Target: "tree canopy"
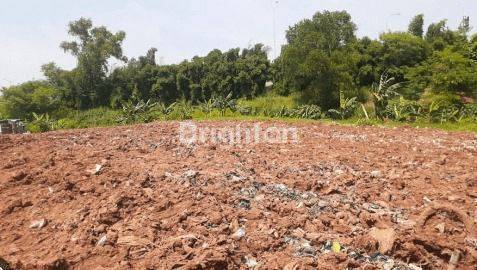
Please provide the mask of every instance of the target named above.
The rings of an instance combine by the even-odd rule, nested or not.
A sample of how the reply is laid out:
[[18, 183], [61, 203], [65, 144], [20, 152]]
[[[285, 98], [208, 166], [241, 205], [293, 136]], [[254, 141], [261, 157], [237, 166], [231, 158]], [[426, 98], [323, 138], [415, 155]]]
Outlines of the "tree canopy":
[[[266, 82], [273, 81], [273, 91], [281, 95], [298, 94], [301, 103], [317, 105], [324, 109], [342, 109], [343, 100], [366, 102], [370, 99], [372, 86], [385, 74], [394, 78], [395, 82], [400, 84], [400, 94], [409, 99], [418, 100], [426, 93], [454, 95], [477, 98], [477, 36], [473, 35], [469, 17], [464, 17], [457, 30], [449, 29], [446, 20], [431, 23], [424, 32], [424, 14], [419, 14], [411, 19], [407, 32], [384, 32], [376, 39], [355, 36], [357, 28], [347, 11], [324, 11], [315, 13], [312, 17], [298, 22], [286, 31], [286, 43], [282, 47], [280, 56], [272, 62], [267, 58], [268, 48], [259, 43], [243, 49], [235, 48], [224, 51], [214, 49], [204, 56], [197, 56], [176, 64], [160, 65], [156, 62], [157, 49], [152, 47], [141, 57], [127, 59], [122, 48], [127, 33], [120, 31], [113, 33], [103, 26], [94, 26], [90, 19], [81, 18], [68, 24], [68, 33], [71, 39], [60, 44], [60, 48], [76, 58], [76, 66], [70, 70], [63, 69], [53, 62], [41, 66], [46, 80], [29, 82], [2, 89], [0, 100], [0, 114], [16, 118], [31, 118], [32, 113], [43, 113], [68, 109], [80, 110], [106, 106], [119, 109], [127, 102], [158, 102], [165, 106], [180, 101], [189, 104], [207, 103], [212, 99], [225, 97], [251, 99], [267, 93]], [[111, 60], [118, 61], [121, 65], [111, 68]]]

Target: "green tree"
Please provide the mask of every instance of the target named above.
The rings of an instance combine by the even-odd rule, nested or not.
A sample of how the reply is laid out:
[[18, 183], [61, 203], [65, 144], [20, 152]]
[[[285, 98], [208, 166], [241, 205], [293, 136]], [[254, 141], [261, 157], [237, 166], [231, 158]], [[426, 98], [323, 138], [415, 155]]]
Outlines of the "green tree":
[[[108, 60], [113, 57], [122, 61], [126, 61], [126, 57], [123, 54], [121, 45], [126, 36], [124, 32], [120, 31], [114, 34], [109, 31], [104, 26], [94, 27], [90, 19], [82, 18], [70, 23], [68, 32], [75, 40], [62, 42], [60, 46], [64, 51], [70, 53], [77, 58], [77, 66], [72, 72], [70, 79], [74, 85], [71, 90], [71, 95], [74, 96], [76, 108], [88, 108], [108, 104], [109, 99], [111, 92], [110, 87], [105, 83], [108, 70]], [[57, 82], [62, 79], [53, 77], [60, 72], [54, 72], [52, 64], [48, 66], [44, 67], [45, 75], [53, 82]]]
[[153, 99], [166, 104], [170, 104], [176, 101], [180, 98], [180, 94], [177, 90], [176, 77], [177, 68], [174, 66], [158, 66], [158, 72], [156, 77], [156, 82], [152, 85], [151, 94]]
[[356, 79], [358, 86], [362, 87], [367, 86], [371, 86], [374, 82], [378, 80], [380, 75], [383, 71], [384, 67], [382, 67], [381, 61], [383, 49], [383, 43], [377, 40], [372, 40], [367, 37], [363, 37], [365, 38], [360, 39], [356, 45], [356, 49], [359, 54], [358, 70], [359, 69]]
[[439, 51], [435, 52], [432, 57], [425, 61], [420, 65], [410, 69], [405, 77], [409, 80], [408, 86], [412, 92], [423, 93], [426, 89], [436, 93], [444, 93], [448, 92], [456, 94], [462, 94], [477, 97], [477, 77], [474, 75], [477, 74], [477, 63], [461, 54], [448, 48], [441, 52]]
[[472, 27], [470, 25], [470, 17], [468, 16], [464, 16], [458, 28], [458, 32], [464, 36], [467, 37], [468, 33], [472, 30]]
[[359, 58], [352, 46], [356, 41], [355, 33], [356, 27], [347, 12], [326, 12], [314, 14], [312, 19], [303, 20], [289, 29], [286, 34], [288, 43], [282, 50], [281, 61], [283, 69], [283, 85], [301, 93], [302, 100], [311, 103], [316, 104], [326, 110], [339, 107], [339, 91], [347, 92], [354, 87], [354, 76], [357, 72], [356, 68]]
[[114, 69], [114, 70], [107, 79], [107, 84], [112, 90], [110, 101], [110, 106], [117, 108], [121, 107], [122, 102], [131, 99], [135, 99], [134, 102], [145, 101], [153, 98], [152, 91], [152, 86], [156, 83], [159, 70], [155, 61], [155, 54], [158, 49], [150, 48], [145, 56], [140, 56], [137, 61], [134, 57], [130, 59], [125, 66]]
[[424, 15], [422, 14], [418, 14], [412, 19], [409, 25], [408, 30], [409, 33], [415, 36], [422, 38], [424, 33]]
[[456, 40], [456, 33], [449, 29], [447, 25], [447, 20], [442, 20], [438, 22], [430, 24], [427, 31], [426, 36], [426, 41], [430, 43], [435, 50], [443, 51], [448, 45], [453, 45]]
[[42, 81], [31, 81], [19, 85], [6, 88], [2, 90], [3, 107], [8, 117], [13, 118], [18, 118], [23, 119], [31, 117], [32, 111], [41, 114], [51, 112], [59, 108], [61, 104], [60, 95], [59, 91], [47, 83]]
[[394, 77], [397, 82], [403, 82], [406, 68], [415, 66], [425, 60], [430, 55], [430, 47], [424, 40], [408, 33], [395, 32], [393, 33], [387, 33], [380, 36], [383, 45], [380, 57], [380, 66], [381, 64], [380, 72], [389, 74], [389, 76]]

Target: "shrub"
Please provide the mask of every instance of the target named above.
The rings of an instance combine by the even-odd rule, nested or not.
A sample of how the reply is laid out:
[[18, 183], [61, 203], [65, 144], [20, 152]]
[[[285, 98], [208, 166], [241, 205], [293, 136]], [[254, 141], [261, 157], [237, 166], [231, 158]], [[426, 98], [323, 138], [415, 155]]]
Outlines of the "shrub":
[[442, 123], [449, 122], [454, 122], [458, 121], [459, 117], [459, 109], [454, 106], [444, 106], [442, 102], [437, 102], [435, 101], [430, 104], [428, 111], [427, 117], [430, 122], [438, 122]]
[[174, 106], [174, 111], [177, 116], [176, 118], [180, 119], [181, 120], [187, 120], [192, 119], [192, 116], [193, 108], [190, 102], [185, 102], [187, 101], [183, 100], [180, 102], [176, 103], [175, 108]]
[[175, 102], [169, 105], [163, 104], [165, 103], [160, 103], [158, 106], [159, 112], [161, 113], [163, 120], [166, 120], [169, 116], [174, 110], [175, 107], [177, 103]]
[[316, 105], [303, 105], [291, 111], [291, 116], [294, 117], [302, 118], [307, 119], [312, 119], [316, 120], [322, 118], [322, 114], [321, 107], [320, 107]]
[[419, 103], [415, 101], [411, 101], [407, 100], [401, 97], [399, 99], [391, 101], [387, 108], [386, 117], [402, 122], [407, 121], [415, 121], [418, 117], [422, 115], [423, 109]]
[[32, 122], [27, 124], [27, 128], [30, 132], [34, 133], [43, 132], [47, 132], [55, 129], [55, 123], [46, 112], [46, 114], [40, 114], [32, 113], [33, 118]]
[[239, 106], [238, 105], [237, 110], [241, 115], [256, 115], [257, 113], [256, 109], [249, 106]]
[[67, 118], [74, 119], [78, 124], [78, 128], [98, 127], [103, 126], [112, 126], [118, 124], [118, 119], [122, 116], [122, 112], [118, 110], [113, 110], [109, 108], [101, 107], [99, 108], [92, 109], [81, 111], [75, 111], [70, 114]]
[[446, 94], [445, 92], [439, 93], [435, 93], [431, 91], [426, 91], [422, 96], [419, 102], [423, 107], [428, 108], [433, 103], [439, 103], [440, 107], [449, 107], [454, 106], [461, 107], [462, 103], [459, 95], [452, 93], [447, 92]]
[[243, 108], [247, 108], [247, 110], [250, 115], [267, 114], [274, 114], [281, 110], [284, 106], [289, 110], [297, 106], [297, 94], [292, 94], [288, 96], [280, 96], [272, 93], [268, 93], [268, 94], [249, 100], [242, 99], [238, 101], [238, 108], [242, 107]]
[[56, 129], [74, 129], [79, 127], [80, 126], [78, 121], [74, 119], [66, 118], [61, 118], [63, 119], [59, 119], [56, 124]]
[[282, 106], [279, 111], [276, 112], [274, 116], [275, 117], [288, 117], [292, 116], [292, 111], [287, 108], [286, 106]]
[[2, 89], [2, 102], [1, 109], [8, 117], [17, 118], [28, 118], [32, 112], [36, 112], [42, 114], [51, 112], [57, 109], [60, 104], [60, 95], [58, 90], [52, 87], [45, 82], [41, 81], [32, 81]]
[[467, 104], [460, 108], [460, 118], [463, 119], [465, 118], [477, 120], [477, 104]]
[[147, 102], [142, 101], [142, 100], [135, 104], [128, 102], [124, 104], [123, 103], [122, 114], [118, 121], [125, 124], [139, 122], [151, 122], [152, 118], [150, 113], [155, 109], [156, 103], [152, 103], [149, 99]]

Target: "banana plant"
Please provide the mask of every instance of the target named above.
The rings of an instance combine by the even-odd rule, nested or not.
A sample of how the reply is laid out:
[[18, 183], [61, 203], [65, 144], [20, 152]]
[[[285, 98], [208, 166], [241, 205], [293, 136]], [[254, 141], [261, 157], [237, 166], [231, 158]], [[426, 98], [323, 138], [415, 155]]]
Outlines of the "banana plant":
[[400, 106], [396, 104], [394, 104], [391, 111], [393, 118], [398, 121], [406, 121], [409, 117], [409, 115], [404, 106]]
[[185, 120], [192, 119], [192, 105], [188, 102], [184, 100], [179, 101], [181, 102], [176, 103], [175, 108], [179, 114], [180, 121], [181, 120]]
[[280, 110], [276, 112], [274, 116], [277, 117], [288, 117], [290, 116], [290, 112], [287, 107], [283, 105], [280, 109]]
[[329, 114], [334, 118], [339, 118], [343, 120], [344, 119], [351, 117], [356, 108], [357, 104], [356, 97], [350, 98], [346, 98], [345, 99], [344, 94], [341, 90], [340, 93], [340, 107], [337, 109], [332, 109], [328, 110], [328, 114]]
[[204, 113], [206, 117], [209, 117], [214, 108], [214, 103], [212, 99], [207, 100], [207, 101], [200, 104], [200, 111]]
[[164, 103], [159, 104], [158, 109], [159, 107], [159, 112], [160, 112], [163, 118], [163, 120], [166, 120], [169, 115], [174, 111], [174, 107], [176, 106], [176, 102], [173, 103], [169, 105], [165, 105]]
[[213, 107], [219, 110], [221, 115], [221, 116], [225, 116], [227, 109], [230, 109], [232, 111], [236, 111], [237, 107], [237, 101], [231, 97], [233, 96], [233, 95], [231, 91], [226, 97], [222, 96], [218, 96], [213, 99]]
[[369, 115], [365, 106], [363, 103], [360, 103], [362, 110], [367, 120], [369, 120]]
[[430, 123], [431, 122], [435, 122], [440, 119], [441, 102], [437, 101], [434, 101], [429, 105], [427, 117]]
[[401, 87], [401, 83], [394, 83], [395, 79], [391, 77], [390, 79], [386, 72], [381, 75], [380, 81], [378, 85], [373, 84], [372, 88], [373, 100], [375, 108], [375, 112], [377, 117], [383, 121], [386, 116], [387, 109], [390, 100], [395, 97], [400, 95], [396, 90]]
[[32, 113], [33, 119], [32, 123], [38, 126], [41, 132], [44, 132], [54, 130], [56, 125], [55, 121], [51, 119], [48, 113], [42, 114], [38, 114], [34, 112]]
[[239, 106], [238, 105], [237, 110], [241, 115], [255, 115], [255, 112], [256, 114], [255, 108], [254, 108], [247, 106]]
[[152, 102], [149, 100], [145, 102], [141, 100], [138, 103], [134, 104], [131, 102], [124, 103], [122, 106], [122, 115], [119, 119], [119, 122], [126, 123], [133, 123], [138, 121], [147, 122], [151, 121], [149, 114], [155, 108], [157, 104]]
[[441, 124], [445, 122], [454, 122], [461, 121], [461, 119], [459, 119], [459, 109], [451, 107], [452, 108], [447, 108], [443, 109], [440, 113], [440, 122]]

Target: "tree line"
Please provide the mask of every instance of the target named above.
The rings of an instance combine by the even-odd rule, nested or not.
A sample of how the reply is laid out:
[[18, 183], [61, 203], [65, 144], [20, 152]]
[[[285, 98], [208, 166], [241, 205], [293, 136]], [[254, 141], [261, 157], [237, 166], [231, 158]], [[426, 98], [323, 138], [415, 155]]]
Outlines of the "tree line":
[[356, 26], [347, 12], [326, 12], [317, 13], [310, 19], [306, 19], [291, 27], [286, 34], [287, 44], [283, 46], [281, 55], [275, 62], [277, 72], [275, 72], [278, 91], [285, 94], [295, 91], [300, 93], [303, 100], [320, 106], [327, 109], [340, 107], [340, 92], [347, 97], [356, 97], [361, 101], [366, 101], [372, 85], [380, 80], [381, 74], [386, 74], [402, 85], [399, 91], [402, 96], [411, 100], [418, 100], [430, 95], [444, 96], [451, 101], [457, 101], [462, 97], [477, 97], [477, 36], [470, 37], [469, 17], [464, 17], [458, 30], [450, 30], [445, 20], [430, 24], [425, 32], [424, 27], [424, 15], [420, 14], [412, 19], [407, 32], [384, 32], [376, 41], [366, 37], [360, 38], [356, 36]]
[[[45, 113], [64, 108], [82, 110], [105, 106], [119, 109], [124, 102], [152, 101], [166, 104], [170, 104], [178, 100], [184, 100], [194, 105], [217, 96], [225, 96], [231, 93], [236, 98], [241, 97], [252, 98], [264, 93], [270, 70], [270, 62], [267, 57], [267, 48], [261, 43], [245, 49], [234, 48], [224, 52], [216, 49], [202, 57], [197, 56], [177, 64], [159, 66], [156, 62], [156, 48], [151, 48], [144, 56], [129, 59], [123, 55], [122, 44], [126, 36], [124, 32], [111, 33], [104, 27], [94, 27], [90, 19], [83, 18], [70, 23], [68, 32], [75, 40], [62, 42], [60, 46], [64, 51], [73, 55], [76, 59], [76, 67], [71, 70], [64, 70], [52, 62], [41, 66], [47, 80], [33, 81], [2, 89], [2, 103], [7, 115], [16, 118], [29, 118], [32, 112]], [[110, 70], [108, 63], [112, 58], [124, 63], [123, 66]]]
[[[280, 56], [271, 63], [267, 56], [267, 48], [261, 43], [245, 49], [234, 48], [227, 51], [213, 50], [205, 56], [197, 56], [178, 64], [158, 65], [156, 59], [157, 48], [150, 48], [144, 56], [128, 59], [123, 53], [122, 44], [126, 37], [124, 32], [111, 33], [105, 26], [95, 27], [90, 19], [82, 18], [69, 24], [68, 33], [72, 39], [59, 44], [62, 49], [76, 58], [76, 66], [71, 70], [62, 69], [52, 62], [41, 66], [46, 80], [32, 81], [2, 89], [0, 101], [0, 113], [6, 117], [31, 119], [33, 111], [38, 114], [64, 110], [83, 110], [100, 107], [121, 108], [127, 101], [133, 103], [150, 101], [168, 105], [180, 100], [192, 104], [204, 103], [214, 98], [225, 97], [252, 99], [266, 93], [266, 81], [273, 81], [273, 91], [281, 95], [298, 94], [301, 103], [317, 105], [324, 110], [339, 111], [345, 100], [355, 100], [366, 103], [372, 95], [372, 85], [378, 83], [384, 74], [401, 85], [397, 91], [404, 99], [417, 101], [437, 98], [451, 104], [458, 104], [477, 98], [477, 36], [472, 36], [468, 17], [464, 17], [458, 29], [450, 29], [445, 20], [432, 23], [424, 30], [424, 15], [420, 14], [412, 19], [407, 32], [383, 32], [377, 40], [356, 36], [357, 28], [346, 11], [335, 12], [325, 11], [316, 13], [312, 18], [303, 20], [292, 26], [286, 32], [286, 44], [282, 47]], [[112, 69], [108, 64], [113, 58], [124, 64]]]

